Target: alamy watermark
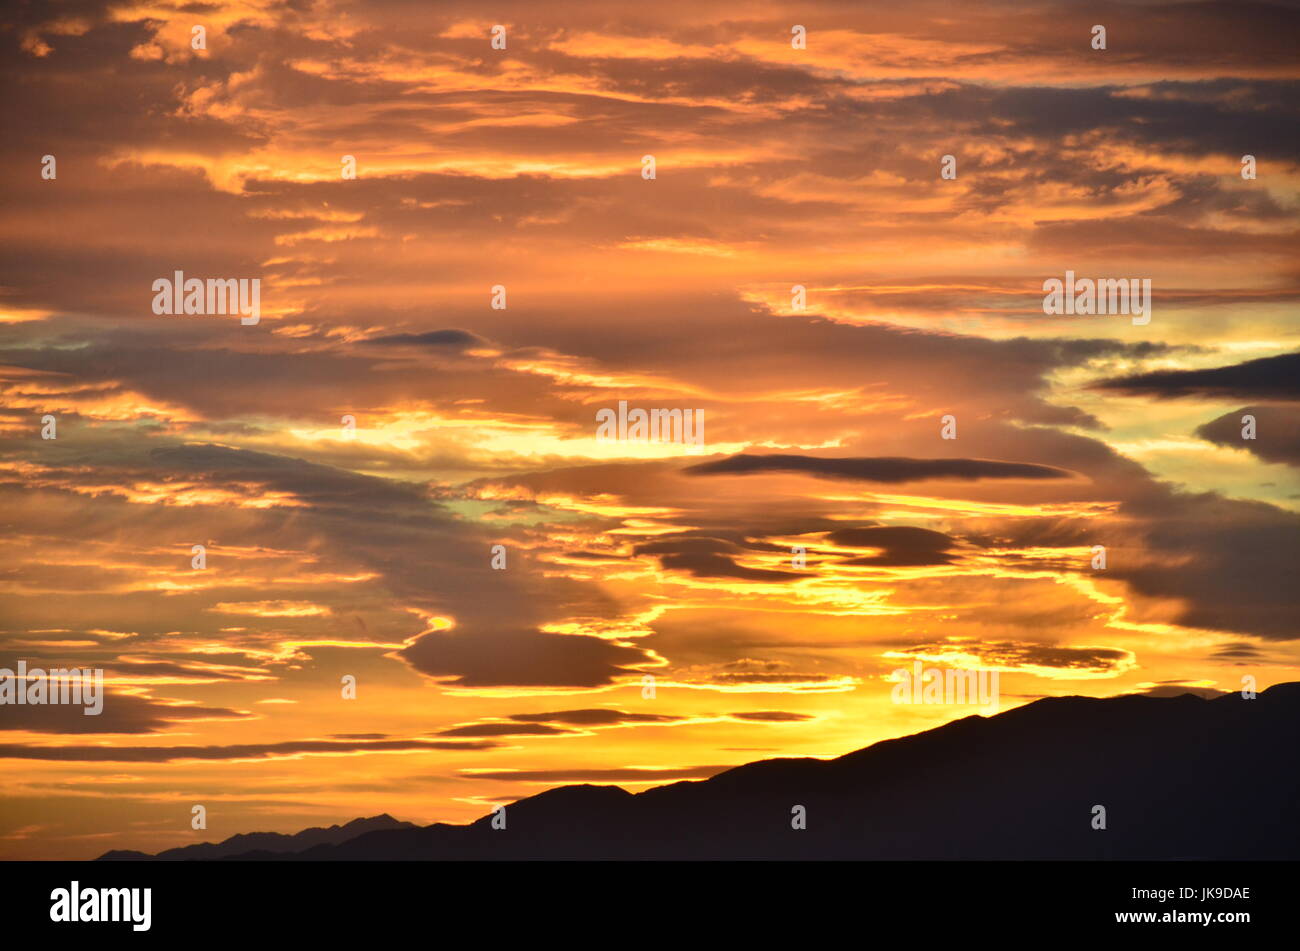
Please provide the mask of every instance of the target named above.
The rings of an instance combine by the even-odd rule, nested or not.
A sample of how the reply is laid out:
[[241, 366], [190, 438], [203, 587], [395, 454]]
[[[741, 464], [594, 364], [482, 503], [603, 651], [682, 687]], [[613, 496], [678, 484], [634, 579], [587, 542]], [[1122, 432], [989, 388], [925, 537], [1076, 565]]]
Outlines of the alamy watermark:
[[619, 400], [618, 410], [603, 408], [596, 412], [597, 430], [596, 437], [598, 441], [639, 441], [688, 443], [697, 447], [702, 446], [704, 437], [704, 411], [700, 409], [628, 409], [627, 400]]
[[182, 271], [176, 270], [172, 279], [160, 278], [153, 282], [152, 289], [156, 294], [151, 306], [155, 315], [223, 315], [240, 314], [242, 325], [256, 325], [260, 319], [260, 279], [214, 279], [185, 278]]
[[903, 667], [893, 671], [890, 679], [895, 682], [890, 696], [895, 704], [968, 704], [981, 706], [990, 712], [997, 710], [999, 698], [999, 671], [927, 667], [918, 659], [910, 671]]
[[50, 920], [56, 922], [130, 922], [134, 931], [143, 932], [151, 928], [151, 888], [81, 888], [80, 883], [74, 879], [68, 888], [55, 888], [50, 895], [51, 901]]
[[1043, 313], [1049, 315], [1083, 316], [1132, 315], [1132, 325], [1147, 325], [1151, 318], [1151, 279], [1103, 279], [1076, 278], [1073, 270], [1066, 270], [1064, 281], [1054, 278], [1043, 280]]
[[84, 716], [100, 715], [103, 708], [103, 669], [58, 668], [47, 671], [39, 668], [28, 669], [26, 660], [19, 660], [17, 672], [8, 668], [0, 668], [0, 705], [12, 704], [19, 705], [71, 704], [82, 705]]

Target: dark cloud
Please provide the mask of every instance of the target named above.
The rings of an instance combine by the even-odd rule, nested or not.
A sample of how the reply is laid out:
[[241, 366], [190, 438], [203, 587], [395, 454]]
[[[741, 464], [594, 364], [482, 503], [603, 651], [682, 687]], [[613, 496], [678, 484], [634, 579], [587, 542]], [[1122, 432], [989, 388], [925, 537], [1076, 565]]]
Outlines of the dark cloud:
[[684, 718], [675, 716], [635, 713], [612, 709], [593, 708], [575, 710], [530, 714], [521, 714], [511, 715], [509, 719], [526, 723], [546, 723], [551, 722], [583, 726], [614, 726], [624, 724], [658, 723], [677, 722]]
[[435, 678], [451, 678], [450, 684], [466, 687], [516, 686], [562, 687], [595, 687], [609, 684], [654, 660], [643, 651], [591, 636], [553, 634], [540, 631], [518, 629], [512, 630], [431, 632], [423, 635], [396, 654], [415, 670]]
[[889, 483], [942, 479], [974, 480], [985, 479], [1017, 479], [1038, 480], [1071, 478], [1071, 472], [1044, 465], [961, 458], [929, 459], [890, 457], [828, 458], [788, 454], [754, 455], [747, 454], [688, 467], [685, 472], [697, 475], [732, 474], [763, 472], [796, 472], [827, 478]]
[[781, 582], [799, 579], [808, 575], [795, 572], [745, 567], [722, 555], [702, 553], [684, 553], [673, 555], [665, 555], [660, 558], [662, 566], [667, 570], [676, 570], [685, 571], [695, 577], [708, 578], [731, 578], [740, 580], [760, 582]]
[[635, 555], [648, 554], [658, 555], [669, 554], [733, 554], [741, 551], [741, 545], [726, 539], [687, 535], [676, 535], [637, 545], [633, 550]]
[[775, 711], [761, 711], [759, 712], [746, 712], [729, 714], [733, 718], [747, 721], [766, 722], [798, 722], [816, 719], [811, 715], [791, 712]]
[[1300, 637], [1295, 621], [1300, 604], [1293, 566], [1300, 562], [1300, 515], [1262, 502], [1224, 498], [1214, 493], [1189, 494], [1164, 490], [1151, 492], [1122, 504], [1119, 517], [1138, 520], [1143, 526], [1145, 550], [1134, 550], [1129, 559], [1109, 558], [1107, 575], [1124, 581], [1138, 594], [1157, 599], [1174, 599], [1179, 606], [1171, 620], [1181, 625], [1282, 640]]
[[458, 727], [442, 731], [433, 735], [451, 737], [484, 737], [573, 735], [573, 731], [559, 729], [543, 724], [534, 724], [526, 725], [506, 723], [484, 723]]
[[980, 650], [986, 661], [1047, 667], [1065, 670], [1075, 670], [1095, 672], [1107, 672], [1122, 669], [1125, 662], [1131, 660], [1133, 655], [1127, 650], [1098, 647], [1069, 647], [1046, 645], [995, 645], [992, 650]]
[[260, 483], [267, 488], [291, 493], [299, 498], [323, 506], [400, 506], [425, 508], [430, 514], [441, 509], [420, 486], [351, 472], [334, 467], [269, 453], [214, 445], [193, 444], [152, 449], [149, 455], [159, 467], [211, 480], [216, 484], [246, 481]]
[[943, 533], [912, 526], [875, 526], [837, 530], [827, 535], [828, 540], [839, 546], [854, 548], [881, 549], [880, 554], [839, 561], [840, 564], [867, 566], [917, 566], [949, 564], [957, 557], [949, 552], [956, 544], [951, 537]]
[[1224, 644], [1216, 647], [1212, 655], [1215, 659], [1244, 660], [1263, 660], [1267, 656], [1254, 645], [1242, 642]]
[[0, 720], [0, 731], [22, 731], [57, 734], [153, 734], [175, 729], [188, 721], [253, 719], [253, 714], [228, 708], [168, 703], [136, 695], [107, 691], [99, 715], [85, 716], [83, 706], [70, 704], [6, 705]]
[[830, 676], [819, 674], [745, 672], [741, 673], [722, 672], [709, 675], [705, 678], [705, 682], [731, 685], [748, 684], [780, 684], [815, 683], [832, 680]]
[[[1117, 670], [1134, 656], [1127, 650], [1100, 647], [1073, 647], [1044, 644], [1007, 642], [992, 642], [983, 644], [963, 645], [964, 650], [978, 655], [982, 664], [992, 668], [1013, 668], [1021, 666], [1030, 666], [1101, 673]], [[951, 645], [932, 643], [899, 648], [900, 653], [911, 655], [941, 656]]]
[[740, 553], [746, 548], [760, 548], [771, 551], [773, 546], [759, 546], [734, 542], [726, 539], [694, 535], [675, 535], [634, 546], [634, 555], [649, 554], [656, 555], [664, 569], [685, 571], [696, 577], [729, 578], [761, 582], [781, 582], [807, 576], [796, 572], [746, 567], [738, 564], [732, 556]]
[[[1267, 405], [1263, 406], [1247, 406], [1219, 417], [1198, 427], [1194, 433], [1201, 438], [1221, 446], [1248, 451], [1263, 461], [1300, 467], [1300, 414], [1293, 409]], [[1243, 439], [1243, 417], [1247, 415], [1253, 416], [1255, 421], [1255, 439]]]
[[270, 759], [315, 754], [320, 755], [371, 752], [454, 750], [483, 750], [496, 748], [497, 744], [487, 741], [463, 743], [416, 740], [391, 740], [371, 742], [310, 741], [293, 741], [264, 744], [241, 744], [218, 746], [134, 747], [69, 746], [47, 747], [0, 743], [0, 758], [89, 762], [124, 762], [157, 763], [187, 760], [217, 760]]
[[126, 659], [118, 658], [108, 663], [105, 667], [106, 672], [128, 678], [137, 677], [174, 677], [198, 680], [234, 681], [264, 679], [266, 675], [259, 669], [250, 668], [242, 670], [233, 671], [180, 662]]
[[1166, 399], [1192, 396], [1206, 398], [1300, 400], [1300, 352], [1252, 360], [1235, 365], [1195, 370], [1163, 370], [1112, 379], [1095, 384], [1095, 388], [1119, 390], [1129, 393]]
[[[1295, 98], [1288, 105], [1279, 100], [1296, 89], [1297, 84], [1291, 78], [1280, 82], [1229, 80], [1188, 83], [1160, 82], [1143, 85], [1135, 95], [1134, 89], [1114, 86], [1013, 86], [1009, 88], [981, 89], [974, 94], [985, 100], [981, 112], [987, 112], [987, 122], [1006, 122], [1023, 134], [1050, 141], [1087, 131], [1100, 131], [1128, 143], [1176, 149], [1198, 155], [1216, 154], [1240, 156], [1242, 139], [1274, 143], [1280, 154], [1293, 160], [1300, 157], [1300, 136], [1291, 130], [1281, 136], [1269, 131], [1267, 115], [1296, 115]], [[1258, 110], [1243, 108], [1239, 96], [1255, 90], [1269, 102], [1271, 108]], [[1286, 18], [1293, 26], [1297, 19], [1293, 11]]]
[[457, 329], [445, 329], [413, 334], [399, 334], [383, 336], [369, 339], [365, 343], [381, 345], [397, 345], [462, 348], [481, 343], [480, 339], [469, 332]]
[[567, 553], [564, 557], [586, 561], [601, 562], [608, 562], [625, 560], [621, 556], [606, 553], [587, 551], [576, 551]]

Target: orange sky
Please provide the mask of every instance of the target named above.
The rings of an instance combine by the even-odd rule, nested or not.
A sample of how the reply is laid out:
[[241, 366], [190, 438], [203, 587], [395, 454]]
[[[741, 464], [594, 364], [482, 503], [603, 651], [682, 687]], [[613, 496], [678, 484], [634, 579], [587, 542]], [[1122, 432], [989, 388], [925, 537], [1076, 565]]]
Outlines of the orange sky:
[[[7, 96], [0, 306], [0, 665], [103, 667], [109, 692], [100, 718], [62, 707], [0, 709], [0, 858], [89, 858], [115, 847], [150, 851], [257, 830], [289, 831], [384, 812], [418, 823], [467, 820], [553, 784], [608, 781], [635, 790], [770, 756], [832, 756], [979, 711], [892, 703], [890, 673], [913, 662], [1000, 671], [1002, 710], [1041, 696], [1235, 688], [1297, 679], [1295, 567], [1300, 535], [1296, 302], [1300, 166], [1294, 9], [1207, 4], [879, 3], [718, 4], [423, 4], [42, 4], [3, 13]], [[1151, 280], [1152, 321], [1043, 314], [1043, 280], [1078, 276]], [[152, 313], [152, 283], [179, 270], [192, 277], [261, 279], [261, 319]], [[619, 406], [704, 411], [703, 446], [599, 440], [595, 414]], [[190, 829], [192, 805], [207, 806], [208, 830]], [[1257, 418], [1257, 439], [1240, 439], [1241, 415]], [[1090, 48], [1092, 25], [1107, 26], [1107, 49]], [[1107, 547], [1107, 569], [1091, 569], [1092, 545]]]

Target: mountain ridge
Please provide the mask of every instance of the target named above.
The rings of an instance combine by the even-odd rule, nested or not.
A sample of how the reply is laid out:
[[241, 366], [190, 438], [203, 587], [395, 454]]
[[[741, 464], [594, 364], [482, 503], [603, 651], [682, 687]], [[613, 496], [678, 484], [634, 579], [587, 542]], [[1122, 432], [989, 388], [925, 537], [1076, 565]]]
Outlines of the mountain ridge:
[[[681, 781], [632, 793], [617, 786], [584, 784], [555, 787], [506, 806], [506, 829], [494, 829], [491, 814], [464, 825], [371, 829], [344, 841], [318, 842], [300, 850], [257, 848], [214, 856], [221, 860], [640, 859], [1300, 859], [1300, 683], [1277, 684], [1248, 701], [1239, 694], [1044, 698], [992, 717], [969, 716], [917, 734], [885, 740], [832, 759], [777, 758], [742, 764], [701, 781]], [[1106, 829], [1093, 829], [1095, 806], [1106, 808]], [[806, 829], [792, 828], [794, 807], [806, 810]]]
[[254, 851], [269, 854], [306, 849], [321, 844], [337, 844], [374, 831], [403, 828], [419, 828], [414, 824], [397, 820], [386, 813], [375, 816], [355, 819], [343, 824], [337, 824], [326, 827], [313, 827], [291, 834], [268, 832], [240, 833], [216, 843], [207, 842], [165, 850], [154, 855], [132, 850], [113, 850], [99, 857], [96, 861], [141, 861], [212, 860]]

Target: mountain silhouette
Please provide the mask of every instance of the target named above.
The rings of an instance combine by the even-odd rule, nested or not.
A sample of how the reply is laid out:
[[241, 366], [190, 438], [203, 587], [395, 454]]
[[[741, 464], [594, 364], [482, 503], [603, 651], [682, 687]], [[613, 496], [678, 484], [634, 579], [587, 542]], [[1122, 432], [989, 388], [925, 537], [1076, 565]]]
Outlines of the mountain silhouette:
[[[466, 826], [389, 827], [309, 845], [271, 849], [258, 844], [238, 854], [222, 843], [220, 857], [194, 853], [198, 846], [161, 853], [160, 857], [307, 860], [656, 859], [779, 860], [802, 859], [1002, 859], [1245, 860], [1300, 859], [1300, 682], [1273, 686], [1249, 701], [1237, 693], [1206, 699], [1190, 694], [1173, 697], [1045, 698], [993, 717], [970, 716], [916, 735], [884, 741], [832, 760], [778, 759], [749, 763], [702, 781], [683, 781], [633, 794], [615, 786], [578, 785], [556, 788], [506, 806], [506, 828], [494, 830], [490, 814]], [[806, 829], [791, 828], [796, 805], [806, 810]], [[1105, 808], [1105, 829], [1093, 828], [1095, 806]]]
[[419, 828], [412, 823], [401, 822], [386, 814], [373, 817], [355, 819], [343, 825], [333, 825], [327, 828], [313, 827], [292, 835], [266, 832], [235, 835], [219, 843], [204, 843], [170, 849], [153, 856], [138, 851], [124, 850], [110, 851], [99, 857], [100, 861], [113, 860], [208, 860], [230, 857], [253, 851], [263, 854], [298, 852], [315, 846], [338, 844], [378, 830], [413, 829]]

